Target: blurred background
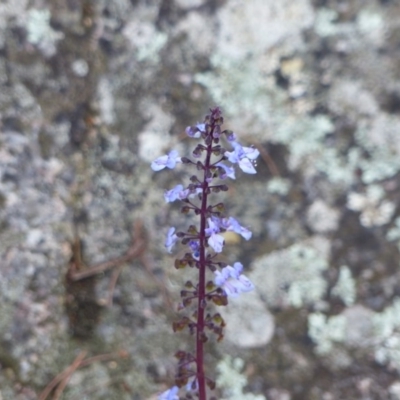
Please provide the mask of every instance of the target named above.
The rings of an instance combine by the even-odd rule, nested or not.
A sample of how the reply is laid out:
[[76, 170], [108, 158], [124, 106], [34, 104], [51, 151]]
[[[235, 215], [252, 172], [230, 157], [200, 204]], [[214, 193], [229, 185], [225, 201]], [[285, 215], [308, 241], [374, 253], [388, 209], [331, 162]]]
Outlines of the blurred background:
[[400, 399], [400, 205], [400, 2], [391, 0], [0, 0], [0, 400], [86, 399], [149, 400], [173, 384], [176, 349], [191, 350], [194, 341], [184, 333], [171, 334], [182, 283], [194, 276], [191, 270], [176, 271], [172, 264], [185, 249], [177, 245], [172, 255], [164, 250], [165, 234], [171, 225], [183, 230], [191, 219], [180, 214], [178, 204], [164, 204], [163, 191], [187, 180], [191, 172], [182, 168], [154, 173], [149, 163], [174, 148], [188, 156], [195, 143], [184, 136], [185, 127], [202, 121], [209, 108], [218, 105], [224, 112], [226, 128], [234, 130], [243, 145], [255, 145], [260, 151], [256, 175], [237, 174], [237, 180], [229, 182], [230, 190], [219, 197], [233, 217], [252, 230], [254, 238], [247, 242], [234, 235], [226, 236], [225, 262], [241, 261], [258, 290], [243, 295], [220, 310], [228, 325], [223, 343], [209, 342], [207, 360], [209, 375], [218, 381], [217, 399], [277, 400]]

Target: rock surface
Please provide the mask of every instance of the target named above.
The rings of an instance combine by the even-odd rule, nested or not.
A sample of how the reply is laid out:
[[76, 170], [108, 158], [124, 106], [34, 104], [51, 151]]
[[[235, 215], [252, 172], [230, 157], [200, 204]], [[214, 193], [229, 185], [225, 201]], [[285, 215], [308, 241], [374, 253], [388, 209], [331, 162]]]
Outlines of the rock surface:
[[[399, 1], [235, 0], [156, 0], [150, 1], [106, 0], [2, 0], [0, 10], [0, 399], [36, 400], [53, 378], [83, 357], [88, 365], [77, 369], [63, 393], [63, 399], [151, 399], [173, 382], [175, 350], [192, 348], [192, 338], [173, 334], [170, 329], [184, 276], [173, 268], [174, 258], [164, 252], [164, 238], [169, 226], [187, 225], [178, 208], [164, 203], [163, 190], [179, 183], [186, 173], [153, 174], [148, 163], [173, 148], [189, 155], [190, 145], [183, 133], [186, 126], [201, 120], [209, 107], [218, 104], [224, 110], [228, 129], [234, 129], [243, 144], [256, 144], [261, 153], [256, 176], [239, 176], [225, 198], [227, 210], [255, 233], [251, 242], [228, 242], [227, 262], [241, 261], [257, 287], [253, 306], [245, 301], [253, 331], [249, 340], [227, 340], [221, 345], [210, 344], [210, 370], [226, 352], [245, 359], [248, 391], [271, 398], [309, 399], [398, 398], [400, 362], [399, 318], [400, 186], [400, 77]], [[123, 263], [76, 282], [70, 276], [84, 265], [94, 266], [129, 254]], [[373, 316], [366, 339], [355, 343], [361, 335], [367, 314]], [[136, 252], [139, 239], [145, 244]]]

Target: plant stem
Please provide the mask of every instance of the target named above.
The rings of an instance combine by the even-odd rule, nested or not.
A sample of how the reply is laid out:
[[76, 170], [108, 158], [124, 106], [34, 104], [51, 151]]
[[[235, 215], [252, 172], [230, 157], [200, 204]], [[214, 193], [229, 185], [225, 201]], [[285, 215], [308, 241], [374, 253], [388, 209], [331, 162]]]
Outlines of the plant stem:
[[[196, 353], [197, 375], [198, 384], [199, 400], [206, 400], [206, 393], [204, 369], [204, 316], [206, 304], [205, 296], [206, 292], [205, 288], [206, 284], [206, 236], [205, 232], [206, 228], [207, 212], [208, 183], [207, 179], [210, 167], [210, 163], [212, 151], [212, 140], [206, 150], [206, 157], [204, 165], [204, 176], [202, 186], [203, 190], [202, 195], [202, 199], [200, 211], [200, 231], [199, 235], [200, 239], [199, 258], [199, 275], [197, 325], [196, 348]], [[213, 128], [212, 126], [211, 135], [212, 135]]]

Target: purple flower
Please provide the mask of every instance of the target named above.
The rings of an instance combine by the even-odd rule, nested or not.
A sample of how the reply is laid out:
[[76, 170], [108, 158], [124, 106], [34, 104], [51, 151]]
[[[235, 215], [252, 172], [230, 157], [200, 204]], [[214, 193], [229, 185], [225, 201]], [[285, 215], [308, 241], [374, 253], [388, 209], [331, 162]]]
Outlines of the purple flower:
[[192, 251], [192, 255], [195, 260], [199, 260], [199, 253], [200, 245], [198, 241], [194, 240], [190, 240], [188, 244], [188, 245]]
[[193, 391], [197, 391], [198, 389], [198, 380], [193, 377], [189, 379], [185, 387], [187, 392]]
[[242, 236], [244, 239], [248, 240], [252, 237], [252, 232], [248, 229], [240, 225], [238, 221], [234, 217], [225, 218], [221, 218], [213, 216], [208, 219], [208, 228], [206, 228], [206, 234], [209, 235], [215, 234], [220, 232], [221, 228], [228, 231], [232, 231]]
[[173, 150], [168, 153], [168, 155], [161, 156], [151, 163], [151, 167], [153, 171], [159, 171], [167, 167], [167, 168], [171, 169], [175, 168], [175, 167], [177, 163], [181, 163], [181, 157], [178, 156], [178, 152], [175, 150]]
[[238, 143], [233, 141], [231, 143], [235, 150], [231, 152], [225, 152], [224, 155], [227, 156], [229, 161], [233, 163], [238, 163], [239, 167], [241, 168], [243, 172], [250, 174], [255, 174], [256, 172], [254, 167], [253, 162], [258, 156], [260, 152], [256, 149], [251, 147], [243, 147]]
[[233, 132], [229, 132], [226, 136], [227, 140], [231, 142], [236, 141], [237, 138], [235, 133]]
[[179, 184], [172, 189], [168, 191], [165, 191], [164, 196], [166, 202], [173, 202], [178, 199], [178, 200], [182, 200], [194, 196], [199, 193], [202, 192], [202, 188], [197, 188], [192, 190], [187, 188], [188, 189], [183, 189], [183, 186]]
[[179, 392], [179, 388], [177, 386], [173, 386], [173, 387], [162, 393], [158, 396], [158, 400], [179, 400], [179, 398], [177, 394]]
[[237, 297], [240, 293], [252, 291], [254, 287], [253, 283], [245, 276], [241, 274], [244, 266], [239, 262], [235, 262], [233, 267], [229, 265], [225, 267], [220, 271], [215, 271], [216, 276], [214, 280], [215, 284], [221, 287], [225, 292], [227, 296], [233, 297]]
[[233, 167], [229, 167], [221, 162], [214, 164], [218, 167], [219, 167], [225, 171], [222, 173], [220, 173], [220, 178], [222, 179], [226, 179], [226, 177], [228, 177], [232, 179], [235, 179], [235, 171]]
[[195, 138], [200, 138], [202, 132], [203, 133], [204, 133], [206, 129], [206, 127], [204, 123], [200, 123], [194, 126], [188, 126], [185, 130], [186, 134], [190, 137]]
[[164, 196], [166, 202], [172, 202], [176, 200], [181, 198], [180, 195], [183, 190], [183, 185], [179, 184], [172, 189], [168, 191], [165, 191]]
[[176, 228], [172, 227], [168, 230], [167, 237], [165, 243], [165, 247], [166, 247], [169, 253], [171, 253], [172, 247], [174, 246], [178, 239], [177, 235], [174, 233]]
[[219, 253], [222, 252], [223, 247], [224, 243], [224, 239], [223, 236], [217, 234], [220, 232], [220, 224], [221, 220], [217, 217], [211, 217], [213, 218], [208, 218], [208, 228], [205, 229], [205, 233], [209, 236], [208, 240], [208, 244], [213, 248], [215, 252]]
[[252, 232], [248, 229], [240, 225], [238, 221], [234, 218], [233, 217], [229, 217], [228, 219], [224, 218], [222, 224], [222, 225], [226, 230], [235, 232], [236, 233], [241, 235], [244, 239], [248, 240], [252, 237]]
[[208, 218], [207, 223], [208, 221], [208, 228], [205, 229], [205, 233], [208, 235], [211, 235], [215, 233], [219, 233], [220, 231], [220, 225], [221, 221], [220, 218], [216, 217], [212, 216], [214, 217]]
[[216, 253], [218, 253], [222, 252], [223, 247], [224, 243], [224, 239], [223, 236], [214, 233], [212, 233], [208, 240], [208, 244], [213, 248]]

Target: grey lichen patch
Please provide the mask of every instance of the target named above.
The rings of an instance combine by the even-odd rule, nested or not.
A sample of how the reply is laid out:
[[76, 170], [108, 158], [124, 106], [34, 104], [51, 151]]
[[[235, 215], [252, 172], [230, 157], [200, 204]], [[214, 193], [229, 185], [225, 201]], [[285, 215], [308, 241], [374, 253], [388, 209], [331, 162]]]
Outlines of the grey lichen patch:
[[290, 187], [290, 182], [286, 179], [281, 178], [277, 177], [275, 177], [270, 180], [269, 181], [267, 185], [267, 190], [269, 193], [281, 195], [287, 195], [289, 191]]
[[97, 99], [99, 110], [99, 114], [102, 122], [108, 125], [112, 125], [115, 121], [115, 100], [113, 90], [113, 88], [109, 79], [107, 76], [101, 76], [99, 80], [97, 87]]
[[[252, 51], [256, 54], [262, 54], [265, 50], [270, 48], [280, 42], [296, 36], [298, 32], [307, 27], [310, 27], [313, 21], [313, 10], [308, 1], [300, 1], [295, 4], [285, 0], [279, 3], [259, 0], [244, 3], [238, 0], [234, 0], [227, 3], [220, 11], [218, 15], [221, 25], [218, 38], [219, 50], [225, 57], [233, 59], [242, 58], [245, 53], [241, 49], [251, 46]], [[288, 24], [287, 28], [282, 25], [282, 21]]]
[[[177, 36], [184, 35], [187, 37], [187, 46], [195, 46], [196, 52], [192, 56], [200, 57], [202, 56], [207, 57], [211, 53], [216, 41], [216, 35], [215, 37], [216, 30], [215, 26], [209, 26], [207, 20], [207, 15], [198, 13], [190, 13], [185, 16], [187, 17], [180, 21], [175, 30]], [[191, 74], [189, 74], [188, 79], [192, 79]], [[201, 35], [201, 41], [197, 40]], [[187, 4], [187, 0], [183, 1]]]
[[382, 113], [369, 122], [360, 123], [359, 128], [356, 133], [356, 138], [360, 146], [369, 152], [370, 158], [360, 160], [360, 167], [363, 173], [362, 178], [365, 183], [368, 184], [392, 177], [400, 170], [399, 156], [400, 148], [396, 140], [399, 127], [400, 127], [400, 119], [396, 116]]
[[384, 199], [385, 193], [383, 188], [378, 185], [369, 185], [366, 189], [366, 193], [364, 194], [350, 192], [348, 195], [347, 205], [349, 209], [360, 212], [360, 221], [363, 226], [367, 227], [384, 225], [389, 222], [395, 210], [395, 205], [393, 202]]
[[338, 18], [338, 13], [334, 10], [324, 7], [322, 7], [317, 10], [315, 19], [314, 28], [320, 37], [327, 37], [333, 35], [335, 35], [342, 31], [339, 25], [334, 22]]
[[387, 365], [397, 370], [400, 368], [399, 357], [400, 352], [398, 332], [399, 321], [398, 320], [398, 313], [399, 303], [396, 299], [392, 305], [383, 310], [381, 313], [376, 313], [362, 306], [358, 305], [350, 307], [342, 313], [338, 315], [328, 317], [320, 313], [314, 313], [309, 315], [308, 320], [308, 333], [316, 345], [315, 350], [318, 354], [325, 356], [338, 367], [349, 366], [351, 362], [351, 354], [356, 348], [360, 356], [360, 351], [364, 354], [369, 354], [372, 348], [376, 361], [382, 364]]
[[3, 49], [7, 40], [6, 33], [10, 25], [13, 26], [17, 21], [17, 24], [22, 23], [24, 14], [26, 9], [28, 5], [28, 0], [4, 0], [0, 5], [0, 33], [1, 31], [0, 40], [0, 48]]
[[345, 337], [346, 321], [345, 317], [341, 315], [329, 317], [328, 319], [326, 315], [319, 313], [314, 313], [309, 315], [308, 319], [309, 323], [309, 328], [308, 332], [312, 340], [317, 343], [316, 351], [320, 354], [327, 354], [332, 351], [334, 342], [343, 342]]
[[[232, 122], [237, 130], [245, 132], [250, 128], [254, 131], [253, 123], [260, 123], [267, 127], [270, 122], [271, 102], [269, 93], [266, 91], [268, 84], [265, 77], [260, 74], [256, 65], [243, 61], [231, 60], [217, 53], [212, 55], [211, 60], [214, 72], [200, 73], [195, 76], [196, 82], [202, 84], [209, 90], [212, 97], [215, 102], [222, 105], [226, 111], [232, 116], [237, 115], [244, 109], [247, 116], [246, 121], [236, 121]], [[254, 99], [258, 100], [254, 104]]]
[[27, 35], [27, 41], [39, 47], [38, 48], [48, 57], [54, 55], [56, 51], [56, 42], [64, 38], [64, 33], [55, 31], [50, 25], [50, 10], [46, 8], [40, 9], [33, 8], [28, 11], [28, 15], [26, 23]]
[[350, 306], [354, 303], [356, 296], [356, 284], [354, 278], [352, 277], [351, 270], [346, 266], [341, 266], [339, 271], [339, 275], [338, 280], [336, 284], [332, 290], [332, 294], [337, 296], [341, 298], [346, 305], [346, 306]]
[[145, 126], [139, 136], [139, 154], [143, 161], [150, 163], [155, 159], [160, 156], [167, 153], [172, 147], [176, 148], [176, 142], [168, 133], [173, 125], [174, 119], [171, 115], [165, 112], [160, 106], [153, 104], [149, 101], [151, 99], [143, 99], [141, 108], [146, 111], [151, 118], [149, 122]]
[[307, 212], [307, 219], [308, 223], [313, 230], [318, 233], [326, 233], [331, 231], [335, 231], [339, 225], [339, 219], [340, 215], [339, 210], [335, 209], [331, 207], [323, 201], [319, 199], [314, 202], [309, 208]]
[[300, 307], [307, 304], [323, 305], [323, 298], [326, 292], [327, 287], [327, 283], [322, 274], [328, 267], [328, 260], [330, 248], [329, 242], [324, 237], [316, 237], [311, 240], [295, 244], [283, 250], [273, 252], [256, 260], [252, 266], [252, 271], [249, 275], [252, 280], [260, 283], [258, 290], [271, 306], [292, 305], [296, 307]]
[[394, 302], [381, 313], [376, 314], [373, 319], [377, 344], [376, 346], [375, 357], [378, 362], [383, 364], [387, 364], [397, 370], [400, 370], [400, 338], [399, 333], [400, 321], [399, 317], [400, 305], [400, 300], [395, 298]]
[[[379, 106], [377, 100], [371, 92], [363, 88], [360, 81], [342, 80], [336, 80], [329, 94], [329, 105], [331, 110], [339, 114], [345, 114], [350, 119], [355, 120], [367, 116], [376, 115], [379, 110]], [[358, 102], [354, 102], [354, 98], [358, 98]]]
[[160, 59], [160, 52], [167, 41], [167, 35], [156, 30], [152, 21], [145, 21], [138, 19], [139, 20], [132, 19], [125, 27], [123, 33], [125, 37], [129, 40], [134, 49], [138, 62], [144, 61], [156, 64]]
[[225, 356], [217, 365], [218, 376], [217, 381], [217, 386], [223, 391], [223, 400], [267, 400], [263, 395], [257, 395], [250, 393], [244, 393], [244, 389], [247, 384], [247, 379], [243, 372], [244, 362], [242, 359], [238, 358], [233, 359], [229, 356]]

